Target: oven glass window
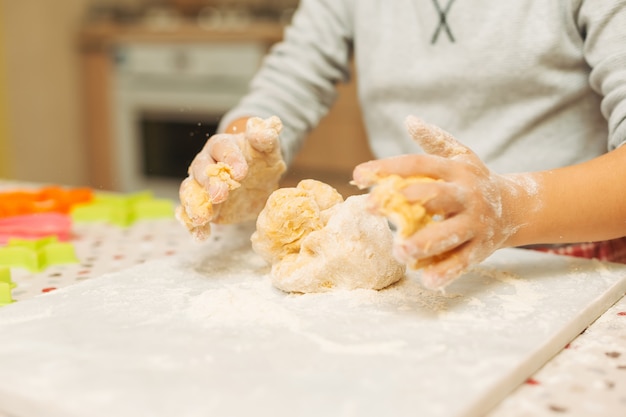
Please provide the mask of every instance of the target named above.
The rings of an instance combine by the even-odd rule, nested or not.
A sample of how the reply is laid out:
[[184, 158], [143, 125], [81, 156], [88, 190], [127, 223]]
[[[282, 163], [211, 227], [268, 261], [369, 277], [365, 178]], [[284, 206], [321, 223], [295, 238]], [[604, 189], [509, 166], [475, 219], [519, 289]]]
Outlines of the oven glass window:
[[186, 120], [176, 119], [162, 115], [143, 114], [140, 119], [140, 126], [141, 140], [142, 172], [146, 177], [182, 180], [187, 176], [187, 170], [195, 155], [202, 149], [207, 139], [216, 132], [219, 117], [209, 117], [205, 116], [191, 117]]

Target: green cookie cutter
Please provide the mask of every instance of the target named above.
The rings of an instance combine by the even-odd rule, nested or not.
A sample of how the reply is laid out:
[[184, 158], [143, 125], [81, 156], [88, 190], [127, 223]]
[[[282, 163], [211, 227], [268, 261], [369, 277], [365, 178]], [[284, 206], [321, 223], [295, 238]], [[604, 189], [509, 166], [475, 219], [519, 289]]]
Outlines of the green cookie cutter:
[[127, 227], [139, 220], [144, 219], [150, 219], [173, 218], [174, 212], [174, 201], [167, 199], [160, 199], [154, 198], [152, 192], [148, 191], [139, 192], [127, 195], [112, 193], [97, 193], [92, 202], [73, 206], [71, 213], [72, 219], [77, 222], [88, 222], [103, 221], [123, 227]]
[[33, 272], [39, 272], [47, 268], [52, 265], [79, 263], [74, 247], [71, 243], [63, 242], [59, 242], [56, 236], [51, 236], [36, 240], [20, 239], [10, 239], [6, 247], [0, 247], [0, 267], [4, 266], [13, 267], [21, 267], [29, 270]]
[[11, 279], [11, 274], [9, 268], [0, 267], [0, 307], [13, 303], [14, 301], [12, 297], [11, 290], [17, 286]]

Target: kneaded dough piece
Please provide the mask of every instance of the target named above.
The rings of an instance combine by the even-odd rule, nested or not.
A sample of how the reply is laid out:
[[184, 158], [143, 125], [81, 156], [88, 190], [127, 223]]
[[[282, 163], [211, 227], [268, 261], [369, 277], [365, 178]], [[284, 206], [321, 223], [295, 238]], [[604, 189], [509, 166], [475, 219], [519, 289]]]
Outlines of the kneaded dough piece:
[[[194, 236], [199, 240], [204, 240], [210, 236], [211, 229], [210, 222], [214, 215], [213, 204], [206, 189], [191, 177], [187, 177], [182, 183], [180, 189], [180, 200], [186, 202], [186, 210], [182, 205], [177, 207], [175, 214], [178, 220], [184, 224], [191, 233]], [[207, 171], [211, 181], [217, 181], [226, 182], [230, 191], [240, 187], [241, 184], [232, 178], [232, 171], [230, 166], [222, 162], [210, 166]]]
[[216, 162], [218, 163], [209, 166], [206, 170], [207, 175], [210, 179], [210, 181], [221, 182], [226, 183], [229, 190], [233, 190], [238, 188], [242, 185], [233, 178], [233, 174], [232, 169], [229, 165], [223, 162]]
[[253, 249], [272, 265], [271, 276], [273, 285], [283, 291], [300, 293], [323, 292], [339, 289], [382, 289], [401, 279], [405, 272], [405, 266], [395, 260], [391, 253], [393, 237], [385, 219], [370, 213], [366, 210], [366, 195], [353, 196], [344, 200], [334, 188], [315, 180], [305, 180], [296, 187], [279, 189], [272, 194], [257, 220], [257, 229], [251, 238]]
[[302, 239], [312, 232], [323, 228], [328, 220], [328, 209], [339, 203], [343, 202], [343, 198], [335, 189], [328, 185], [314, 180], [303, 180], [294, 188], [282, 188], [272, 193], [268, 199], [265, 207], [258, 216], [257, 223], [257, 229], [251, 238], [254, 250], [268, 262], [272, 264], [280, 261], [288, 255], [299, 253]]
[[[411, 202], [402, 194], [402, 190], [408, 186], [416, 183], [438, 181], [429, 177], [403, 177], [396, 175], [380, 176], [375, 179], [376, 184], [370, 192], [371, 197], [375, 203], [378, 212], [388, 218], [398, 229], [398, 238], [404, 239], [412, 235], [422, 228], [433, 221], [433, 214], [428, 212], [423, 206], [424, 202]], [[445, 258], [447, 254], [443, 254], [426, 260], [416, 260], [406, 265], [412, 269], [419, 269]]]
[[421, 182], [432, 182], [436, 180], [428, 177], [402, 177], [398, 175], [390, 175], [378, 178], [376, 184], [370, 193], [371, 197], [377, 206], [379, 213], [387, 217], [398, 229], [400, 237], [405, 238], [412, 235], [420, 229], [432, 221], [432, 215], [427, 212], [421, 202], [409, 202], [402, 192], [403, 189], [413, 184]]

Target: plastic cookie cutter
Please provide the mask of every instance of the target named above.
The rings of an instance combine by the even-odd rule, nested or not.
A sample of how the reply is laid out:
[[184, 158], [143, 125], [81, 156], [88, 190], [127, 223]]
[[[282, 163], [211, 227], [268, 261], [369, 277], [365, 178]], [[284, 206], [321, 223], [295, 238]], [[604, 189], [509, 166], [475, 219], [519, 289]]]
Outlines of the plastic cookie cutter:
[[75, 188], [67, 189], [57, 186], [50, 186], [34, 190], [23, 189], [14, 191], [0, 192], [0, 218], [29, 214], [51, 212], [64, 213], [68, 213], [74, 205], [91, 201], [93, 198], [93, 191], [88, 188]]
[[77, 222], [87, 222], [104, 221], [122, 227], [128, 227], [138, 220], [145, 219], [150, 219], [173, 218], [174, 214], [174, 202], [167, 199], [155, 199], [150, 191], [144, 191], [127, 195], [111, 193], [98, 193], [92, 202], [74, 206], [71, 211], [72, 219]]
[[75, 253], [74, 247], [71, 243], [61, 242], [54, 236], [51, 236], [36, 240], [17, 239], [13, 238], [9, 240], [8, 245], [0, 248], [0, 266], [21, 267], [34, 272], [39, 272], [47, 268], [52, 265], [78, 263], [79, 261]]
[[0, 267], [0, 307], [15, 302], [12, 298], [11, 290], [17, 286], [11, 279], [10, 269], [6, 268]]
[[72, 221], [69, 215], [65, 214], [49, 212], [51, 213], [40, 213], [23, 215], [4, 218], [0, 218], [0, 244], [5, 244], [10, 238], [36, 239], [48, 236], [56, 236], [58, 240], [65, 241], [71, 238]]

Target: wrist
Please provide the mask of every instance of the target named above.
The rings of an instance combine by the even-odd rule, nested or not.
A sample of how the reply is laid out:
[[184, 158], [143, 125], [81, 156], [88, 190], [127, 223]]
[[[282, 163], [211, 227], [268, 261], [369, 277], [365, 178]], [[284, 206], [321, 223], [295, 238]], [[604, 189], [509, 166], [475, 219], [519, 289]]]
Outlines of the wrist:
[[508, 235], [502, 246], [505, 247], [512, 247], [540, 243], [535, 241], [535, 230], [538, 223], [537, 218], [541, 208], [540, 189], [540, 184], [532, 173], [521, 173], [519, 174], [509, 174], [503, 176], [506, 184], [503, 188], [502, 205], [503, 227], [503, 232]]
[[242, 117], [244, 118], [239, 118], [230, 123], [226, 128], [224, 132], [229, 134], [242, 133], [246, 131], [246, 125], [249, 118], [250, 117]]

